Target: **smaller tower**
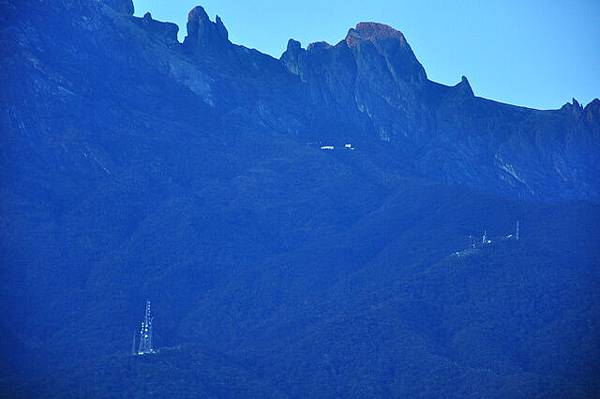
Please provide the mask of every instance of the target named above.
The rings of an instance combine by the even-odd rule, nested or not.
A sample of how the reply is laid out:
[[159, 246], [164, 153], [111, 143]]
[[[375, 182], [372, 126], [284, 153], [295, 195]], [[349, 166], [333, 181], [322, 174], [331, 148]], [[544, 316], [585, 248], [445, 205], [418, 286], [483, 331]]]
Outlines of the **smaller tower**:
[[484, 245], [488, 243], [487, 236], [487, 232], [485, 229], [482, 237], [482, 244], [484, 244]]
[[469, 242], [469, 244], [472, 249], [476, 248], [476, 244], [477, 240], [471, 235], [468, 236]]
[[518, 241], [520, 237], [520, 221], [517, 220], [516, 225], [515, 235], [515, 239]]
[[140, 355], [155, 353], [153, 346], [152, 340], [153, 330], [151, 310], [151, 305], [149, 299], [146, 303], [146, 308], [144, 321], [141, 324], [140, 335], [140, 339], [137, 354]]

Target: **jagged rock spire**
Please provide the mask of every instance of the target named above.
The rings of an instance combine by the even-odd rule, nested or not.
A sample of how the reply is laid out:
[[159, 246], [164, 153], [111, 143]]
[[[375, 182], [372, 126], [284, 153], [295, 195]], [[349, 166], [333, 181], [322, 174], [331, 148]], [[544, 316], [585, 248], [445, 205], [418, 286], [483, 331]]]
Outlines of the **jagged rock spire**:
[[455, 87], [459, 92], [468, 97], [473, 97], [474, 93], [470, 84], [466, 76], [462, 76], [461, 81]]
[[292, 52], [296, 52], [301, 50], [302, 49], [301, 44], [299, 41], [293, 39], [289, 39], [287, 46], [287, 51]]
[[301, 70], [300, 63], [300, 58], [303, 51], [302, 47], [300, 42], [293, 39], [288, 40], [287, 50], [281, 55], [281, 61], [288, 71], [296, 75], [300, 75]]
[[228, 32], [220, 17], [216, 16], [215, 22], [211, 21], [204, 8], [200, 6], [196, 6], [188, 13], [187, 31], [187, 35], [184, 41], [184, 45], [188, 48], [194, 51], [209, 51], [223, 48], [231, 44], [228, 38]]

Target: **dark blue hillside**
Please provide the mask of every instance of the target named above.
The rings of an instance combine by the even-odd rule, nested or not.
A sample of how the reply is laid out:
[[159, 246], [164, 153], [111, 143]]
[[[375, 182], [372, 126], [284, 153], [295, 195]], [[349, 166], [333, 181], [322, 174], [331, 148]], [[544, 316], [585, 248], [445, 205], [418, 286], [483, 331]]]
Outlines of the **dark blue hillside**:
[[[121, 327], [140, 313], [138, 308], [122, 311], [131, 299], [117, 296], [120, 290], [136, 291], [112, 280], [98, 289], [115, 304], [108, 316], [100, 307], [87, 309], [82, 325], [103, 325], [104, 330], [115, 330], [113, 337], [78, 334], [79, 348], [94, 349], [93, 342], [102, 341], [119, 354], [107, 363], [104, 357], [81, 349], [77, 370], [67, 368], [52, 374], [64, 377], [71, 393], [86, 388], [94, 377], [97, 397], [116, 397], [134, 387], [139, 398], [151, 391], [175, 397], [194, 397], [187, 389], [209, 386], [226, 374], [215, 361], [251, 377], [240, 385], [238, 378], [225, 383], [226, 391], [211, 390], [209, 397], [233, 397], [230, 390], [249, 389], [260, 382], [270, 393], [266, 397], [311, 397], [320, 396], [371, 397], [405, 396], [428, 397], [529, 397], [540, 394], [549, 397], [590, 397], [596, 389], [598, 347], [595, 340], [599, 327], [594, 318], [598, 311], [598, 250], [594, 247], [598, 221], [597, 206], [571, 204], [567, 207], [539, 206], [417, 184], [413, 189], [390, 201], [366, 220], [356, 222], [346, 233], [307, 243], [294, 250], [268, 256], [262, 263], [230, 268], [226, 281], [206, 283], [209, 277], [190, 274], [193, 267], [162, 270], [146, 267], [151, 276], [140, 289], [153, 293], [158, 342], [177, 347], [157, 354], [150, 368], [145, 359], [127, 356], [131, 332]], [[492, 243], [455, 254], [467, 246], [469, 232], [477, 233], [481, 225], [487, 225]], [[70, 328], [54, 338], [55, 348], [73, 349]], [[514, 228], [511, 218], [521, 216], [521, 240], [503, 239]], [[385, 209], [385, 221], [375, 214]], [[33, 389], [45, 390], [46, 381]], [[205, 359], [199, 365], [194, 356]], [[149, 375], [152, 383], [143, 383]]]

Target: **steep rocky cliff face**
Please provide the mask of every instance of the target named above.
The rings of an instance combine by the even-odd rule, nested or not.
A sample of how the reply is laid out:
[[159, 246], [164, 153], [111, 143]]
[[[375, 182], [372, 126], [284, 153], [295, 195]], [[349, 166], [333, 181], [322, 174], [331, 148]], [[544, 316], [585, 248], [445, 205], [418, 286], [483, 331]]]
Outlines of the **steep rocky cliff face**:
[[583, 108], [575, 101], [557, 111], [539, 111], [506, 105], [475, 97], [467, 78], [463, 77], [455, 87], [447, 87], [430, 81], [401, 33], [385, 25], [361, 22], [346, 38], [335, 46], [319, 43], [311, 45], [304, 51], [298, 42], [291, 41], [281, 59], [286, 68], [308, 85], [316, 101], [330, 104], [342, 114], [357, 113], [366, 115], [372, 126], [372, 135], [387, 142], [401, 152], [406, 150], [419, 171], [432, 178], [451, 183], [466, 184], [475, 188], [487, 187], [506, 194], [543, 199], [555, 198], [596, 198], [598, 185], [597, 154], [589, 149], [598, 147], [599, 138], [595, 132], [598, 121], [593, 115], [598, 112], [598, 99]]
[[[177, 25], [133, 16], [133, 4], [126, 0], [0, 1], [0, 255], [3, 267], [0, 306], [2, 312], [1, 391], [31, 396], [117, 397], [153, 394], [187, 398], [198, 392], [217, 397], [468, 397], [588, 396], [597, 391], [598, 281], [600, 100], [582, 106], [575, 100], [556, 111], [537, 111], [478, 98], [466, 77], [452, 88], [430, 81], [402, 33], [377, 23], [358, 23], [339, 44], [315, 43], [305, 48], [293, 39], [279, 60], [231, 42], [222, 19], [211, 20], [200, 6], [190, 11], [184, 43], [177, 42]], [[139, 361], [126, 357], [143, 302], [149, 297], [156, 306], [156, 343], [173, 347], [162, 357]], [[494, 239], [494, 245], [463, 252], [485, 229]], [[520, 219], [522, 241], [507, 239]], [[149, 373], [160, 381], [160, 389], [143, 381]], [[122, 380], [137, 381], [125, 389]]]

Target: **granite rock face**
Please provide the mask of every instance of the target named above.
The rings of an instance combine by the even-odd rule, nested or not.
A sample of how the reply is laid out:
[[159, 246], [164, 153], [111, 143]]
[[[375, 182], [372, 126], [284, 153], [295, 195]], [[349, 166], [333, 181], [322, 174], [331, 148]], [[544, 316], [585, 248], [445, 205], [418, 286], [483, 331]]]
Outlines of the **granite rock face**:
[[350, 29], [345, 40], [346, 44], [352, 49], [358, 59], [364, 56], [359, 62], [367, 65], [378, 58], [372, 56], [372, 47], [377, 55], [383, 59], [388, 66], [389, 72], [395, 82], [404, 81], [414, 83], [424, 82], [427, 78], [425, 71], [416, 58], [410, 46], [402, 33], [386, 25], [375, 23], [359, 23], [354, 29]]
[[187, 35], [183, 44], [192, 51], [203, 52], [201, 51], [212, 52], [223, 50], [231, 45], [228, 36], [228, 32], [219, 16], [217, 16], [215, 22], [211, 21], [203, 7], [197, 6], [190, 11], [188, 15], [187, 30]]
[[[388, 26], [372, 23], [359, 23], [338, 45], [312, 44], [304, 51], [298, 42], [291, 40], [280, 60], [286, 69], [305, 83], [317, 103], [325, 104], [340, 115], [340, 119], [366, 117], [376, 138], [389, 143], [400, 151], [408, 151], [407, 156], [418, 161], [417, 169], [431, 177], [450, 183], [466, 184], [472, 187], [496, 187], [502, 192], [523, 197], [550, 198], [589, 198], [598, 196], [598, 158], [588, 148], [597, 148], [600, 143], [597, 131], [598, 117], [578, 118], [585, 110], [576, 101], [556, 111], [540, 111], [502, 104], [476, 97], [467, 78], [463, 76], [456, 86], [450, 87], [429, 81], [423, 68], [416, 58], [402, 33]], [[594, 101], [585, 108], [593, 108]]]

